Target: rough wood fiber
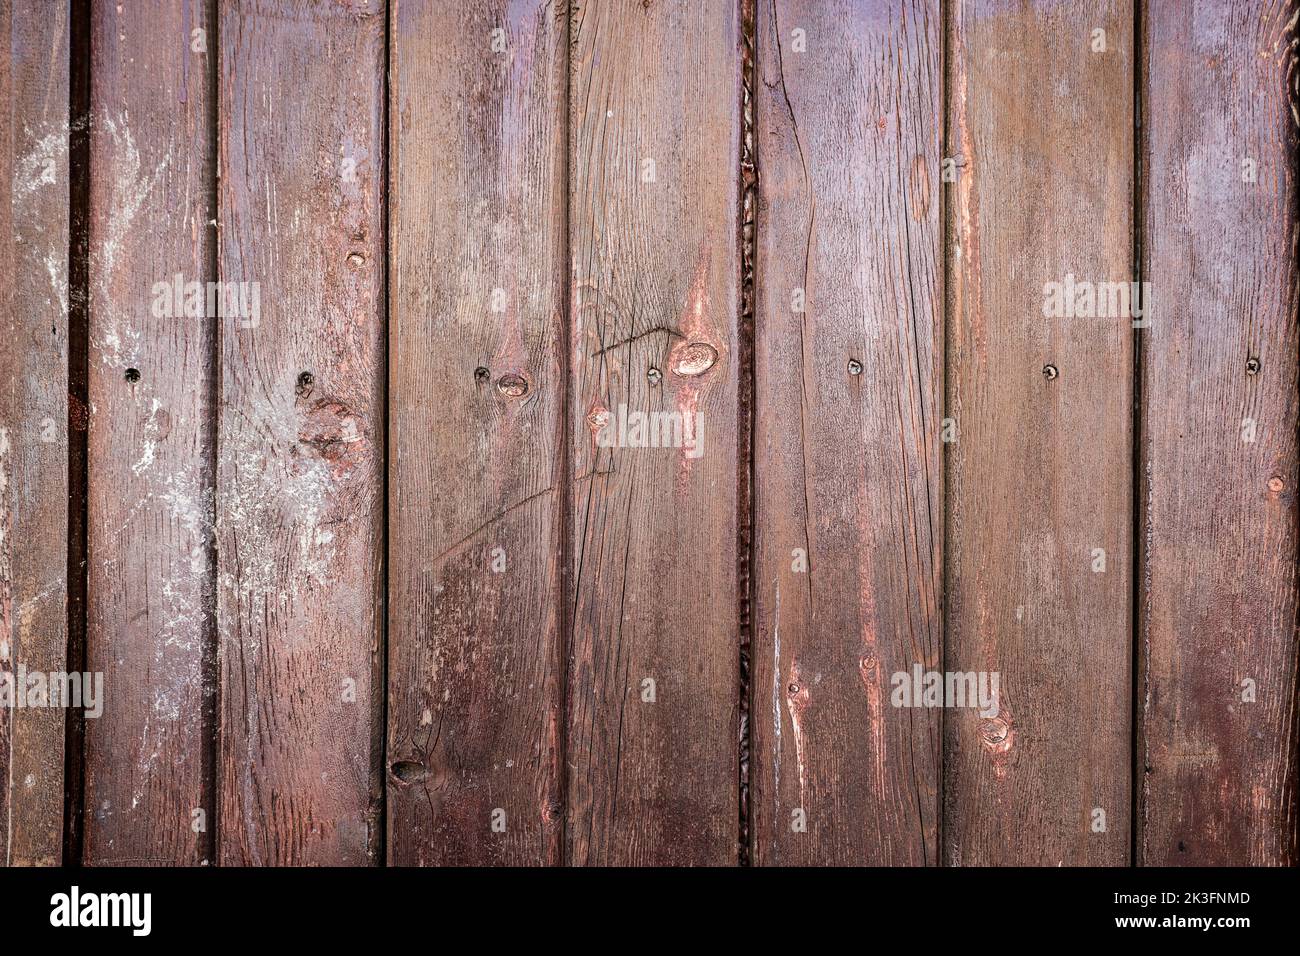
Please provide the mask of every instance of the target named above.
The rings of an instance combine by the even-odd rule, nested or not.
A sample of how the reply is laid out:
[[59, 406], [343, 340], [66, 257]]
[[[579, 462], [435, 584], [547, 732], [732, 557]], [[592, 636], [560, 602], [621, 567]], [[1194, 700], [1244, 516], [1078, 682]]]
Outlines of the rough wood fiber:
[[[757, 13], [758, 67], [756, 130], [759, 168], [755, 453], [756, 530], [752, 772], [754, 859], [757, 864], [936, 864], [941, 728], [939, 711], [891, 707], [891, 674], [941, 667], [940, 615], [942, 334], [940, 221], [941, 25], [934, 0], [899, 5], [760, 0]], [[802, 811], [807, 830], [797, 829], [795, 811]]]
[[[739, 196], [741, 36], [736, 2], [576, 2], [571, 21], [571, 396], [572, 644], [568, 688], [568, 860], [575, 864], [728, 864], [738, 859], [738, 602], [737, 591]], [[680, 447], [599, 447], [596, 440], [603, 423], [616, 442], [626, 411], [700, 415], [701, 429]]]
[[212, 639], [212, 441], [213, 323], [201, 317], [165, 314], [166, 300], [155, 309], [155, 283], [206, 281], [211, 277], [212, 231], [211, 74], [209, 55], [192, 51], [191, 31], [211, 29], [203, 5], [152, 7], [104, 2], [92, 4], [89, 358], [87, 667], [104, 673], [106, 696], [103, 716], [85, 721], [84, 863], [193, 865], [212, 859], [209, 833], [195, 830], [195, 810], [210, 814], [212, 773], [207, 761], [211, 680], [205, 682]]
[[373, 861], [379, 844], [379, 742], [382, 687], [376, 681], [382, 626], [384, 363], [383, 157], [385, 5], [379, 0], [324, 4], [287, 0], [248, 0], [220, 5], [220, 269], [223, 282], [260, 282], [260, 317], [225, 317], [221, 322], [222, 393], [218, 463], [220, 696], [219, 859], [224, 864], [365, 864]]
[[1297, 143], [1300, 139], [1300, 6], [1295, 3], [1154, 2], [1145, 4], [1149, 62], [1146, 96], [1144, 271], [1155, 301], [1150, 326], [1143, 334], [1141, 499], [1145, 548], [1142, 583], [1141, 798], [1138, 861], [1150, 865], [1294, 865], [1296, 861], [1297, 394], [1298, 222]]
[[[10, 198], [0, 203], [0, 457], [0, 674], [15, 682], [21, 672], [63, 671], [67, 651], [66, 564], [68, 489], [68, 212], [69, 4], [54, 2], [35, 4], [0, 0], [0, 102], [6, 112], [0, 125], [0, 182], [10, 183]], [[55, 865], [61, 861], [63, 829], [64, 709], [0, 707], [0, 865]]]
[[[1122, 864], [1128, 861], [1130, 841], [1132, 511], [1131, 507], [1132, 333], [1130, 317], [1058, 318], [1044, 315], [1046, 282], [1129, 282], [1132, 273], [1132, 6], [1110, 0], [1015, 7], [979, 0], [950, 6], [950, 151], [960, 172], [950, 197], [949, 396], [956, 432], [948, 470], [948, 625], [945, 669], [1000, 673], [1000, 713], [987, 719], [969, 707], [945, 712], [944, 861], [953, 864]], [[1097, 30], [1105, 30], [1105, 52], [1092, 52]]]
[[393, 21], [391, 267], [392, 401], [390, 408], [390, 548], [389, 861], [395, 864], [552, 864], [560, 862], [561, 560], [564, 375], [566, 7], [533, 1], [474, 5], [428, 0], [401, 4]]

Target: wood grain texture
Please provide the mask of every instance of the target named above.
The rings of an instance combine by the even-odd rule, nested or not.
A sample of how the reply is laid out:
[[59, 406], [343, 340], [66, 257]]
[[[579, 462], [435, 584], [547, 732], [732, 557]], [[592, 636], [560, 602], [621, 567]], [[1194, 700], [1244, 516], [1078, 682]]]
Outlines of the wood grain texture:
[[[1133, 129], [1132, 8], [1126, 3], [1092, 0], [1086, 3], [1010, 7], [994, 1], [950, 6], [949, 147], [960, 168], [949, 206], [949, 407], [957, 429], [948, 467], [948, 621], [946, 670], [999, 672], [1000, 714], [986, 718], [970, 708], [945, 712], [944, 861], [953, 864], [1124, 864], [1130, 848], [1132, 501], [1131, 439], [1133, 362], [1131, 317], [1049, 317], [1046, 283], [1130, 281], [1131, 273]], [[1105, 52], [1094, 52], [1095, 30], [1105, 30]], [[1094, 832], [1094, 810], [1104, 811], [1105, 832]], [[1096, 570], [1097, 549], [1104, 550], [1104, 570]]]
[[[570, 242], [571, 269], [572, 631], [568, 710], [568, 860], [575, 864], [728, 864], [738, 859], [738, 662], [739, 658], [737, 574], [738, 449], [737, 416], [739, 276], [740, 14], [735, 2], [578, 2], [572, 7]], [[628, 412], [677, 414], [682, 425], [677, 447], [636, 447]], [[686, 424], [698, 415], [699, 431], [688, 438]], [[654, 703], [645, 701], [646, 680], [654, 681]]]
[[390, 408], [389, 861], [394, 864], [554, 864], [560, 862], [561, 603], [564, 410], [565, 99], [568, 28], [566, 5], [530, 1], [474, 5], [429, 0], [399, 5], [393, 24], [391, 265], [392, 397]]
[[1300, 6], [1293, 2], [1179, 4], [1153, 1], [1145, 4], [1149, 63], [1146, 96], [1144, 271], [1155, 301], [1150, 326], [1143, 334], [1141, 501], [1145, 548], [1142, 576], [1142, 643], [1139, 862], [1150, 865], [1296, 865], [1296, 780], [1297, 468], [1298, 241], [1297, 143], [1300, 139]]
[[[759, 175], [755, 394], [755, 624], [753, 654], [753, 845], [756, 864], [931, 865], [937, 863], [941, 726], [939, 710], [891, 706], [892, 674], [941, 668], [941, 406], [943, 394], [942, 257], [940, 246], [941, 22], [934, 0], [900, 5], [761, 0], [757, 12], [758, 66], [756, 127]], [[801, 809], [807, 830], [795, 826]]]
[[191, 50], [191, 30], [211, 28], [202, 5], [151, 9], [140, 5], [96, 3], [91, 7], [92, 53], [89, 228], [89, 355], [87, 667], [103, 674], [107, 697], [102, 717], [85, 721], [84, 862], [90, 865], [141, 864], [193, 865], [212, 860], [211, 836], [194, 828], [194, 811], [211, 814], [212, 772], [208, 755], [211, 697], [210, 660], [213, 635], [213, 421], [209, 398], [214, 376], [214, 329], [210, 320], [177, 309], [174, 295], [159, 296], [154, 285], [209, 281], [214, 237], [212, 227], [211, 68], [208, 56]]
[[222, 864], [366, 864], [374, 861], [379, 846], [381, 687], [376, 681], [382, 630], [384, 363], [383, 81], [386, 10], [381, 0], [322, 4], [285, 0], [245, 0], [223, 5], [220, 27], [220, 269], [223, 282], [260, 282], [260, 316], [226, 316], [221, 323], [222, 392], [218, 464], [220, 696], [219, 857]]
[[0, 203], [0, 399], [0, 678], [10, 690], [0, 708], [0, 865], [56, 865], [63, 855], [64, 709], [18, 709], [12, 697], [24, 673], [63, 671], [67, 653], [68, 389], [69, 4], [0, 2], [0, 99], [5, 112], [0, 127], [0, 181], [11, 183], [9, 200]]

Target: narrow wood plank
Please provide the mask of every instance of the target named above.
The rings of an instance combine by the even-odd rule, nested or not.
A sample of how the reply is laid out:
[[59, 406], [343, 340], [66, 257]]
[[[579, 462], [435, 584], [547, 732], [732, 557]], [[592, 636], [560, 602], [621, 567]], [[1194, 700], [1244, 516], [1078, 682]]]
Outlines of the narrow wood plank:
[[566, 5], [526, 0], [471, 5], [425, 0], [395, 7], [392, 40], [391, 397], [388, 856], [391, 864], [554, 864], [560, 862], [561, 602], [564, 410], [565, 107], [568, 26]]
[[0, 127], [0, 181], [10, 182], [10, 199], [0, 204], [0, 316], [5, 331], [0, 353], [0, 865], [57, 865], [62, 858], [65, 710], [56, 708], [18, 709], [16, 695], [24, 691], [23, 674], [63, 672], [67, 653], [68, 391], [69, 4], [61, 3], [26, 4], [0, 0], [0, 100], [6, 111]]
[[221, 653], [219, 792], [219, 857], [221, 864], [367, 864], [378, 852], [380, 688], [375, 681], [382, 635], [384, 367], [383, 105], [386, 9], [382, 0], [357, 0], [327, 5], [291, 0], [245, 0], [222, 5], [220, 28], [220, 270], [223, 283], [259, 282], [260, 314], [245, 309], [221, 321], [222, 392], [218, 463], [218, 622]]
[[753, 845], [756, 864], [936, 864], [941, 726], [939, 710], [892, 706], [893, 674], [941, 668], [941, 416], [943, 373], [940, 223], [941, 24], [936, 0], [898, 5], [762, 0], [757, 11], [758, 258], [755, 363], [755, 623], [753, 651]]
[[[568, 709], [568, 859], [574, 864], [728, 864], [738, 858], [738, 447], [737, 420], [740, 185], [740, 12], [734, 1], [577, 3], [571, 8], [571, 249], [572, 635]], [[676, 447], [640, 447], [632, 413], [677, 415]]]
[[90, 864], [198, 864], [213, 859], [207, 817], [211, 812], [212, 771], [206, 742], [210, 731], [212, 619], [213, 425], [209, 400], [214, 374], [214, 322], [177, 307], [173, 288], [212, 279], [213, 176], [210, 54], [197, 52], [192, 30], [210, 30], [203, 4], [154, 8], [104, 2], [93, 4], [89, 216], [90, 243], [87, 660], [90, 671], [103, 672], [107, 696], [102, 717], [85, 722], [85, 863]]
[[949, 256], [949, 405], [956, 429], [948, 469], [948, 626], [945, 669], [999, 674], [999, 713], [989, 717], [967, 707], [945, 713], [944, 861], [954, 864], [1123, 864], [1129, 859], [1131, 806], [1132, 320], [1128, 315], [1089, 315], [1083, 295], [1075, 316], [1056, 315], [1048, 283], [1106, 283], [1131, 280], [1133, 77], [1132, 5], [1114, 0], [1092, 0], [1050, 8], [981, 0], [950, 6], [950, 146], [960, 169], [951, 206]]
[[1149, 865], [1296, 865], [1296, 784], [1297, 483], [1298, 225], [1297, 145], [1300, 139], [1300, 4], [1289, 0], [1244, 5], [1200, 0], [1191, 5], [1152, 1], [1144, 6], [1149, 42], [1146, 106], [1145, 272], [1154, 302], [1150, 328], [1143, 333], [1142, 504], [1144, 521], [1141, 702], [1143, 734], [1139, 861]]
[[943, 381], [939, 193], [941, 124], [939, 6], [929, 0], [900, 7], [765, 0], [758, 7], [758, 234], [754, 441], [755, 609], [753, 686], [753, 845], [756, 864], [936, 864], [939, 813], [940, 711], [891, 706], [892, 674], [940, 668], [941, 519], [939, 434]]

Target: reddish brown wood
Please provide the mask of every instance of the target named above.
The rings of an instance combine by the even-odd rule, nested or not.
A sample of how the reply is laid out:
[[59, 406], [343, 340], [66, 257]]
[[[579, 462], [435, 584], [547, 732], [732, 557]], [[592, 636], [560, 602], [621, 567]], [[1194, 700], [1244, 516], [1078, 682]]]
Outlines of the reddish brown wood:
[[466, 5], [431, 0], [400, 5], [393, 20], [391, 270], [392, 373], [390, 491], [389, 861], [394, 864], [551, 864], [560, 862], [561, 525], [564, 403], [565, 83], [567, 20], [564, 4], [519, 2]]
[[0, 679], [8, 689], [0, 699], [0, 865], [55, 865], [62, 857], [65, 710], [52, 708], [18, 709], [16, 698], [23, 673], [63, 672], [67, 652], [68, 388], [69, 4], [54, 2], [34, 4], [0, 0], [0, 100], [5, 114], [0, 125], [0, 181], [11, 183], [9, 197], [0, 204], [0, 485]]
[[946, 670], [998, 672], [1001, 710], [988, 718], [969, 708], [945, 712], [944, 861], [953, 864], [1124, 864], [1130, 854], [1133, 332], [1129, 315], [1067, 318], [1046, 315], [1048, 282], [1128, 283], [1131, 277], [1133, 132], [1132, 8], [1116, 0], [1092, 0], [1047, 8], [978, 1], [950, 5], [949, 146], [959, 171], [949, 206], [948, 388], [956, 441], [949, 447]]
[[260, 314], [222, 318], [217, 515], [220, 666], [219, 857], [222, 864], [362, 864], [374, 862], [379, 844], [381, 691], [376, 682], [382, 632], [384, 369], [383, 149], [385, 4], [380, 0], [353, 0], [325, 5], [294, 0], [248, 0], [220, 5], [220, 273], [223, 283], [260, 282]]
[[1145, 549], [1142, 582], [1142, 643], [1139, 862], [1151, 865], [1296, 865], [1297, 584], [1297, 357], [1300, 353], [1297, 148], [1300, 135], [1300, 3], [1152, 2], [1143, 5], [1147, 34], [1144, 269], [1153, 300], [1151, 325], [1143, 334], [1141, 501]]
[[[738, 850], [738, 481], [739, 282], [741, 43], [738, 3], [681, 2], [573, 4], [571, 21], [570, 202], [572, 642], [568, 686], [568, 860], [575, 864], [734, 864]], [[627, 412], [678, 414], [682, 423], [701, 415], [697, 446], [682, 430], [678, 447], [598, 447], [602, 422], [615, 442]], [[654, 681], [654, 703], [646, 702], [647, 680]]]
[[103, 672], [107, 697], [103, 717], [85, 722], [85, 862], [89, 864], [195, 864], [210, 860], [211, 767], [205, 765], [210, 681], [204, 666], [212, 641], [212, 422], [208, 399], [213, 373], [213, 325], [201, 317], [167, 314], [154, 286], [210, 279], [212, 239], [211, 83], [208, 56], [191, 51], [191, 31], [211, 29], [202, 9], [177, 6], [163, 11], [98, 2], [92, 6], [89, 358], [87, 657], [89, 671]]
[[940, 427], [943, 375], [940, 235], [941, 25], [935, 1], [890, 5], [762, 0], [757, 9], [758, 69], [756, 126], [759, 175], [755, 432], [755, 623], [753, 650], [751, 780], [754, 858], [757, 864], [935, 864], [938, 845], [940, 711], [891, 706], [892, 674], [941, 668], [941, 489]]

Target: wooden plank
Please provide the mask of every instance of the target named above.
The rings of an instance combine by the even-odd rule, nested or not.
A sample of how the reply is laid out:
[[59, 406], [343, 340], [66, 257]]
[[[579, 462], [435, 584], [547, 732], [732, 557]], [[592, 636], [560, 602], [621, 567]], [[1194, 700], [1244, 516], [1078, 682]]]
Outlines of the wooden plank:
[[936, 864], [941, 730], [939, 710], [891, 707], [892, 675], [941, 668], [942, 527], [940, 418], [943, 393], [942, 254], [940, 247], [941, 23], [936, 0], [897, 5], [761, 0], [757, 13], [758, 256], [756, 265], [757, 331], [755, 350], [755, 605], [751, 782], [754, 860], [757, 864]]
[[10, 182], [10, 200], [0, 204], [0, 319], [6, 332], [0, 351], [0, 683], [0, 864], [57, 865], [62, 859], [65, 710], [54, 708], [18, 709], [23, 674], [63, 672], [67, 655], [68, 389], [69, 6], [65, 3], [26, 4], [0, 0], [0, 102], [6, 105], [0, 128], [0, 181]]
[[382, 631], [384, 368], [383, 145], [386, 9], [381, 0], [356, 0], [324, 5], [293, 0], [248, 0], [221, 6], [219, 256], [223, 283], [259, 283], [259, 315], [249, 307], [221, 321], [222, 392], [218, 464], [218, 622], [220, 645], [219, 861], [224, 865], [374, 863], [379, 844], [382, 695], [376, 682]]
[[[738, 356], [741, 56], [740, 11], [734, 2], [576, 3], [571, 10], [571, 250], [572, 642], [568, 689], [568, 859], [574, 864], [727, 864], [738, 857], [739, 604], [738, 599]], [[674, 447], [637, 447], [638, 431], [629, 414], [676, 414], [682, 428]]]
[[1079, 308], [1069, 317], [1059, 299], [1067, 282], [1128, 283], [1131, 277], [1132, 179], [1132, 8], [1115, 0], [1092, 0], [1049, 9], [980, 1], [951, 6], [949, 149], [960, 171], [950, 206], [949, 405], [956, 429], [948, 470], [948, 671], [999, 673], [999, 713], [985, 718], [969, 707], [945, 713], [944, 861], [954, 864], [1123, 864], [1129, 859], [1131, 806], [1132, 318], [1078, 297]]
[[560, 862], [561, 603], [564, 412], [565, 89], [568, 35], [566, 6], [530, 0], [471, 5], [425, 0], [396, 7], [392, 38], [392, 306], [390, 541], [388, 860], [394, 864], [554, 864]]
[[1154, 306], [1142, 343], [1142, 501], [1144, 534], [1141, 709], [1143, 734], [1138, 859], [1148, 865], [1296, 865], [1297, 566], [1297, 311], [1297, 144], [1300, 140], [1300, 3], [1235, 4], [1199, 0], [1194, 5], [1149, 1], [1144, 16], [1149, 38], [1146, 108], [1144, 253]]
[[213, 219], [212, 83], [209, 54], [193, 51], [191, 32], [211, 29], [202, 5], [153, 9], [131, 4], [95, 3], [92, 9], [89, 358], [87, 661], [91, 672], [103, 672], [108, 693], [102, 717], [85, 722], [85, 863], [194, 865], [211, 860], [212, 767], [206, 742], [211, 731], [212, 559], [213, 433], [209, 398], [214, 382], [214, 323], [177, 307], [171, 289], [212, 279]]

